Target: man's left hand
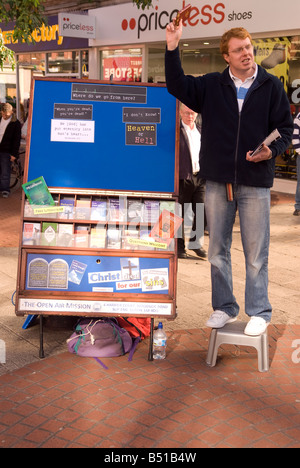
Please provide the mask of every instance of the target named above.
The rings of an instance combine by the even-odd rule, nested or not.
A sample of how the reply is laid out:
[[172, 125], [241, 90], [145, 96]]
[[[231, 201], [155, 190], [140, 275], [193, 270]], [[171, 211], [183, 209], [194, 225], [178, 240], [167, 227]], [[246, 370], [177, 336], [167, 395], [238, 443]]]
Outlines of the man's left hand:
[[256, 163], [271, 159], [272, 157], [272, 152], [268, 146], [264, 145], [263, 145], [262, 149], [256, 154], [252, 157], [251, 154], [254, 152], [252, 151], [247, 152], [246, 157], [246, 158], [248, 161]]

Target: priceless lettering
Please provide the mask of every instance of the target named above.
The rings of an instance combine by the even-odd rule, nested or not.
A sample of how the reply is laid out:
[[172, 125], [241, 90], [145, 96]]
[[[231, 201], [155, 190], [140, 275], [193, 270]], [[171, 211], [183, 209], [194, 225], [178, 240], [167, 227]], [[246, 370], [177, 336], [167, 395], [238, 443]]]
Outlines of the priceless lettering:
[[[189, 26], [193, 27], [199, 25], [207, 25], [213, 22], [217, 24], [222, 23], [225, 18], [225, 5], [220, 2], [213, 6], [206, 4], [199, 8], [194, 6], [192, 7], [190, 17], [182, 23], [184, 27]], [[140, 39], [142, 32], [162, 29], [166, 29], [167, 25], [175, 18], [179, 10], [175, 9], [170, 13], [167, 11], [157, 12], [152, 12], [148, 15], [144, 13], [140, 15], [137, 21], [138, 39]], [[186, 7], [185, 1], [183, 1], [182, 8]], [[156, 5], [155, 10], [159, 9]]]
[[93, 31], [94, 29], [94, 27], [92, 26], [81, 24], [67, 23], [63, 23], [63, 30], [76, 30], [89, 31]]

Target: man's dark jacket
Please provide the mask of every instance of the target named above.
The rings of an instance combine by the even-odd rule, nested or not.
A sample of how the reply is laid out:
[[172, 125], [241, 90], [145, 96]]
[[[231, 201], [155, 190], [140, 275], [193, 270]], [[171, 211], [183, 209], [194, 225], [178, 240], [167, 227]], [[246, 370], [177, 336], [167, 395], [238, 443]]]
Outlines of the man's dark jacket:
[[[173, 51], [166, 51], [165, 64], [167, 86], [170, 93], [187, 106], [202, 116], [200, 163], [200, 177], [204, 179], [222, 183], [233, 183], [250, 186], [261, 187], [271, 187], [273, 183], [276, 156], [284, 152], [290, 144], [293, 131], [293, 123], [288, 98], [280, 80], [265, 71], [262, 67], [258, 66], [258, 75], [248, 92], [240, 114], [238, 107], [236, 88], [230, 76], [228, 67], [223, 73], [210, 73], [201, 77], [194, 77], [184, 74], [181, 65], [178, 48]], [[283, 137], [270, 145], [273, 156], [271, 160], [255, 163], [246, 160], [246, 152], [255, 149], [276, 127]]]
[[[180, 145], [179, 172], [179, 176], [180, 180], [188, 179], [192, 181], [193, 173], [192, 159], [189, 141], [187, 133], [181, 121], [180, 124]], [[201, 133], [201, 129], [200, 126], [196, 125], [198, 131]]]
[[[7, 126], [0, 144], [0, 153], [7, 153], [14, 156], [14, 157], [18, 158], [19, 149], [20, 145], [21, 137], [21, 124], [20, 122], [13, 113], [11, 120]], [[3, 119], [0, 119], [0, 123], [1, 121]]]

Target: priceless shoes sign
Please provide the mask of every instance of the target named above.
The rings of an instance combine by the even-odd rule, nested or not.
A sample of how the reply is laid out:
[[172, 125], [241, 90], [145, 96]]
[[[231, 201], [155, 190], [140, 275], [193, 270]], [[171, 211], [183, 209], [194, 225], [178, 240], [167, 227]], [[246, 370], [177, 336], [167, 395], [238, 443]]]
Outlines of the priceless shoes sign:
[[96, 19], [96, 39], [89, 42], [91, 46], [102, 46], [165, 41], [165, 31], [167, 24], [175, 18], [178, 11], [191, 4], [191, 14], [188, 20], [183, 22], [183, 39], [219, 37], [227, 30], [233, 27], [244, 27], [252, 33], [273, 32], [299, 30], [300, 1], [291, 0], [266, 2], [258, 0], [153, 0], [150, 8], [145, 10], [139, 9], [134, 4], [128, 3], [90, 10], [90, 14], [95, 15]]
[[82, 15], [66, 13], [58, 13], [59, 32], [60, 36], [71, 37], [84, 38], [91, 39], [95, 38], [95, 17], [90, 15]]

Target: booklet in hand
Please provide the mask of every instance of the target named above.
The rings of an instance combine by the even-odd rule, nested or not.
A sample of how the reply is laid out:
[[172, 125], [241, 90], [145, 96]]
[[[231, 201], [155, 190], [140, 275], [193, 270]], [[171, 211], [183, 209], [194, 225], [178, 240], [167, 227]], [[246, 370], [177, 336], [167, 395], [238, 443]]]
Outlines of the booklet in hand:
[[268, 135], [263, 142], [261, 142], [251, 155], [251, 157], [258, 153], [262, 148], [264, 144], [267, 146], [268, 146], [273, 142], [281, 138], [281, 136], [278, 130], [276, 129]]
[[180, 20], [182, 20], [184, 21], [188, 19], [190, 15], [192, 6], [191, 7], [191, 4], [188, 5], [180, 11], [177, 14], [175, 21], [175, 26], [179, 26]]

